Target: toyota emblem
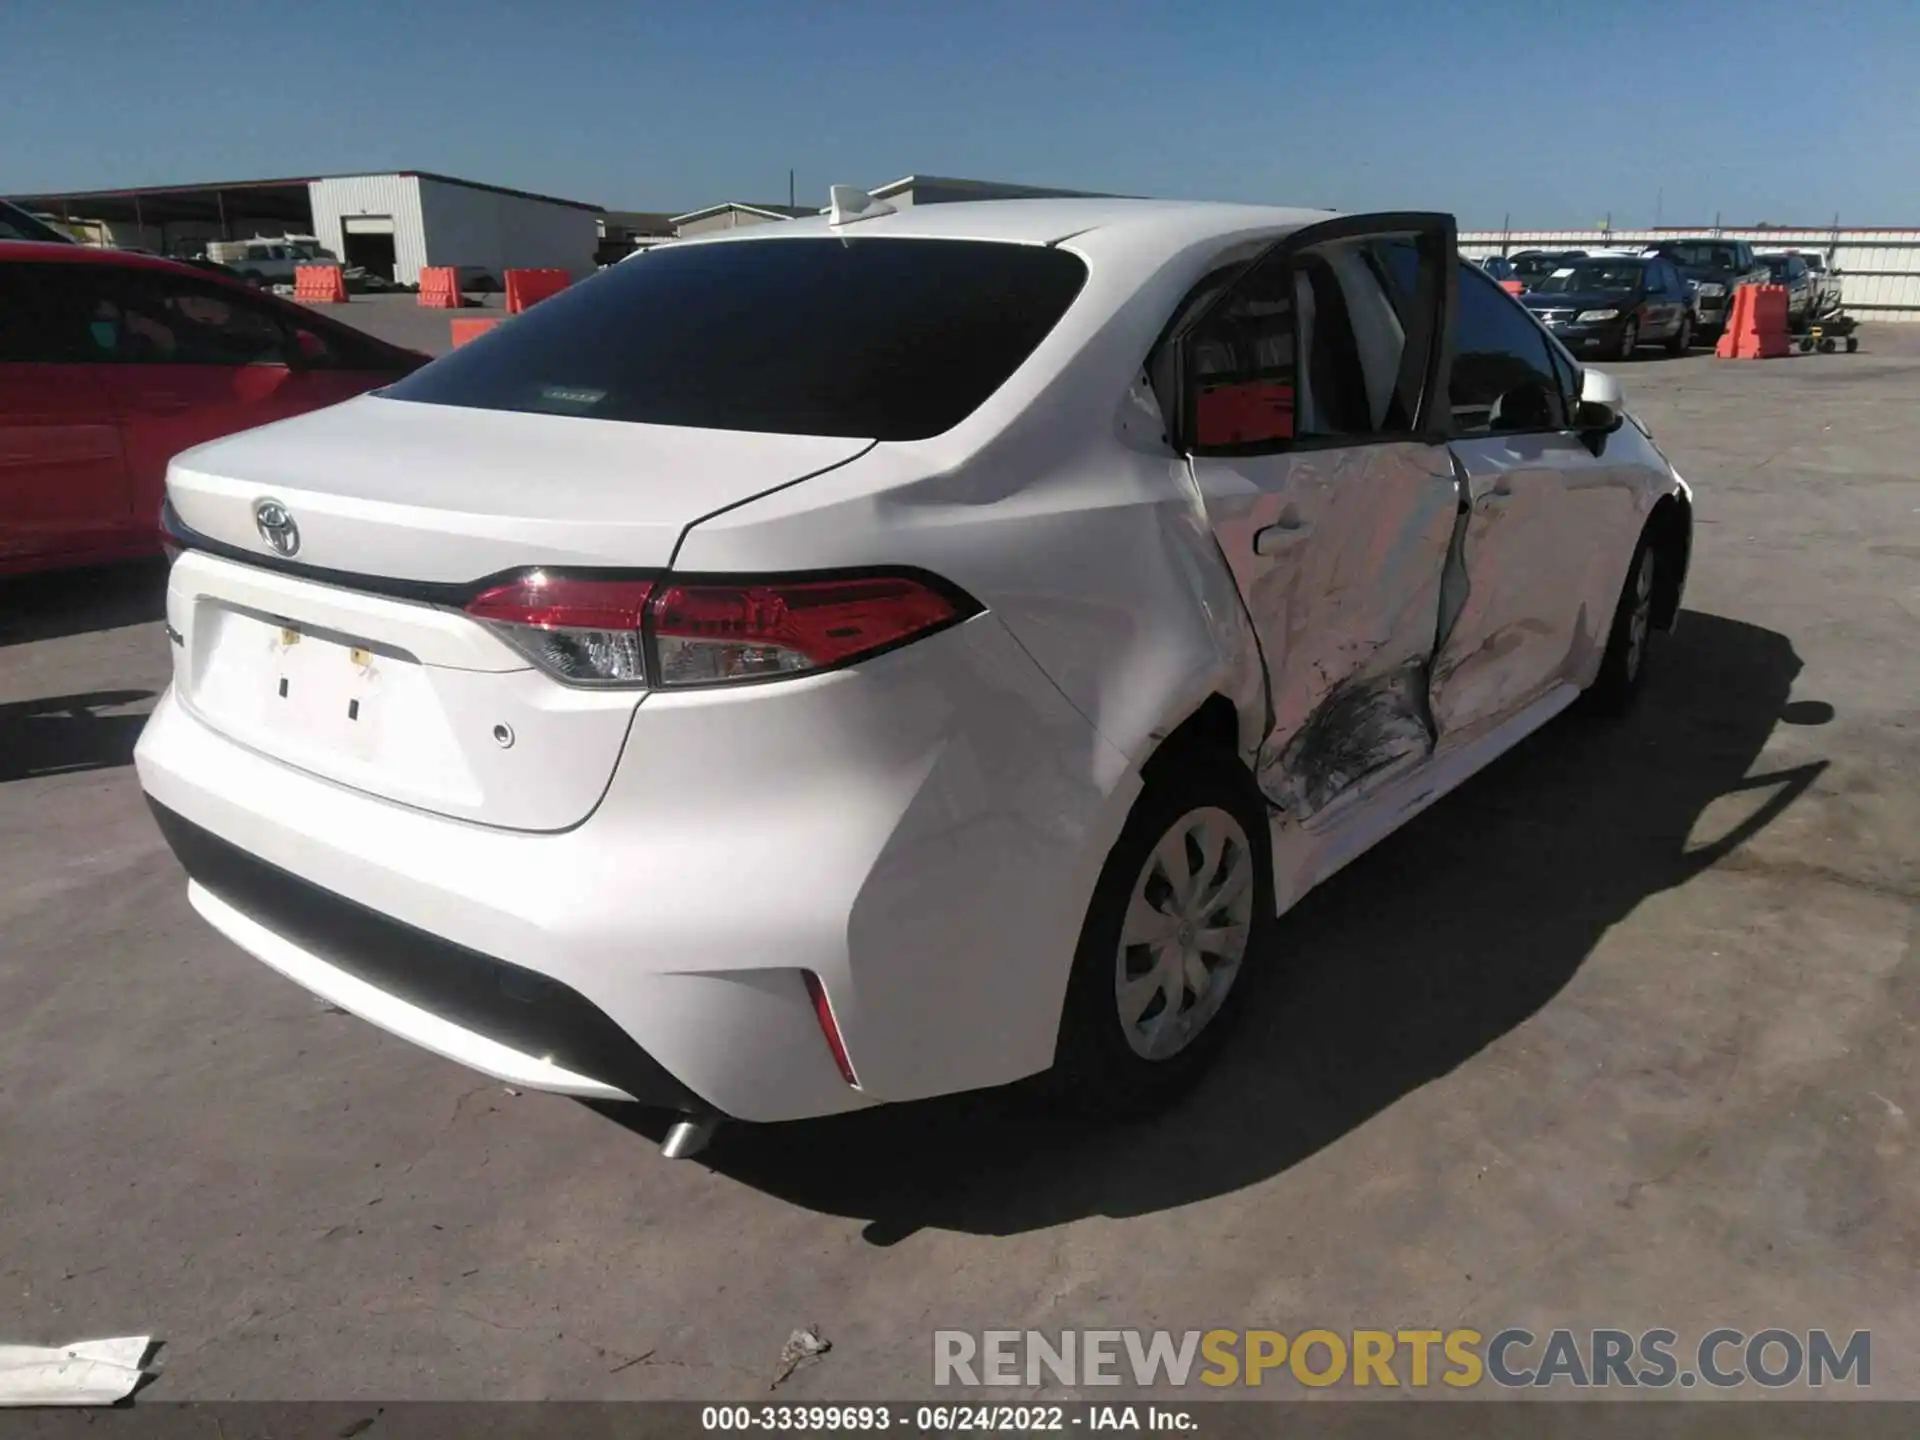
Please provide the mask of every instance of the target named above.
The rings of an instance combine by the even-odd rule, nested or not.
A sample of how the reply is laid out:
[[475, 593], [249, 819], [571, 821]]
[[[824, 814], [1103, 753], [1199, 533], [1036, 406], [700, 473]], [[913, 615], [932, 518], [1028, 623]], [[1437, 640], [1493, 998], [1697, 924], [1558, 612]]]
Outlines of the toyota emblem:
[[281, 502], [271, 499], [261, 499], [252, 507], [257, 531], [270, 548], [283, 557], [291, 557], [297, 553], [300, 545], [299, 529], [291, 514]]

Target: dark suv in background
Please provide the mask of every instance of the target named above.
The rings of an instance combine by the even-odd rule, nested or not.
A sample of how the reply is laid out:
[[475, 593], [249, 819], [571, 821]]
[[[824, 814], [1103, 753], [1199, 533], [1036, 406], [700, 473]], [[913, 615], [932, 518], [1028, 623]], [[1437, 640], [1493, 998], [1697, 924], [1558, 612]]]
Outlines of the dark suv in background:
[[1727, 323], [1734, 289], [1741, 285], [1773, 283], [1770, 272], [1747, 241], [1718, 238], [1688, 238], [1660, 243], [1653, 251], [1672, 261], [1693, 289], [1697, 327], [1701, 341], [1710, 342], [1718, 338]]
[[1685, 281], [1666, 257], [1626, 254], [1589, 256], [1567, 260], [1547, 276], [1534, 282], [1520, 300], [1573, 354], [1628, 360], [1642, 344], [1662, 343], [1671, 355], [1684, 355], [1692, 345], [1694, 324], [1692, 307]]

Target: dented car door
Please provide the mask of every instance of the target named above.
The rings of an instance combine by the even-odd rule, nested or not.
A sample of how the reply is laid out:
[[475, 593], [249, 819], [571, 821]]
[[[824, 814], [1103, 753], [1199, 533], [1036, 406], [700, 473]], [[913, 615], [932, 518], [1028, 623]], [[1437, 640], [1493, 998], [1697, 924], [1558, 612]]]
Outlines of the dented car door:
[[1448, 314], [1452, 303], [1453, 231], [1447, 216], [1346, 217], [1298, 232], [1257, 261], [1184, 332], [1180, 342], [1180, 427], [1193, 472], [1260, 641], [1269, 682], [1269, 726], [1257, 765], [1260, 787], [1277, 813], [1301, 822], [1426, 758], [1436, 742], [1427, 696], [1446, 563], [1460, 513], [1460, 488], [1435, 415], [1442, 419]]
[[1570, 399], [1554, 364], [1549, 338], [1525, 311], [1469, 267], [1462, 267], [1450, 391], [1456, 456], [1469, 503], [1433, 668], [1432, 714], [1443, 743], [1468, 739], [1512, 715], [1560, 683], [1580, 683], [1604, 645], [1617, 584], [1614, 537], [1632, 523], [1630, 495], [1571, 426]]

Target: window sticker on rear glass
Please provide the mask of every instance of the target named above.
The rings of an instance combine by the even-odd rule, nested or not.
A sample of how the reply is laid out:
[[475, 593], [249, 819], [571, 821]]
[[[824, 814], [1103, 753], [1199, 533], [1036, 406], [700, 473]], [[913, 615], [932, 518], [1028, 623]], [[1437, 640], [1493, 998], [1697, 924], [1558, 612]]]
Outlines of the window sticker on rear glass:
[[1575, 272], [1573, 268], [1569, 267], [1556, 270], [1553, 273], [1553, 278], [1563, 278], [1572, 276]]
[[541, 408], [564, 413], [579, 413], [592, 409], [606, 397], [606, 390], [580, 387], [542, 386], [539, 392]]

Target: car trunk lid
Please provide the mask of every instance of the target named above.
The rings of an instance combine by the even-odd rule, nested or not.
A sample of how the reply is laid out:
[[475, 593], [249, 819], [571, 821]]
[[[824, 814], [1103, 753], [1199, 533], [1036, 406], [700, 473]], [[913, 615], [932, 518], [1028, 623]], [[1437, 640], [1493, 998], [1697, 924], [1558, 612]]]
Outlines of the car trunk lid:
[[370, 395], [191, 449], [172, 461], [168, 495], [185, 526], [216, 542], [271, 558], [277, 554], [256, 523], [254, 507], [263, 500], [279, 501], [298, 528], [297, 563], [321, 569], [426, 582], [461, 583], [532, 564], [664, 568], [686, 527], [706, 515], [852, 459], [871, 445], [864, 439], [747, 433], [424, 404]]
[[[480, 412], [367, 398], [223, 440], [179, 456], [169, 475], [169, 502], [193, 544], [174, 564], [168, 595], [176, 697], [204, 723], [242, 745], [313, 775], [394, 802], [501, 828], [544, 832], [572, 827], [591, 814], [613, 773], [643, 690], [566, 685], [540, 670], [459, 604], [482, 578], [542, 565], [664, 570], [687, 526], [705, 515], [851, 459], [869, 442], [687, 430], [539, 415]], [[254, 508], [275, 501], [299, 532], [290, 556], [275, 549]]]

